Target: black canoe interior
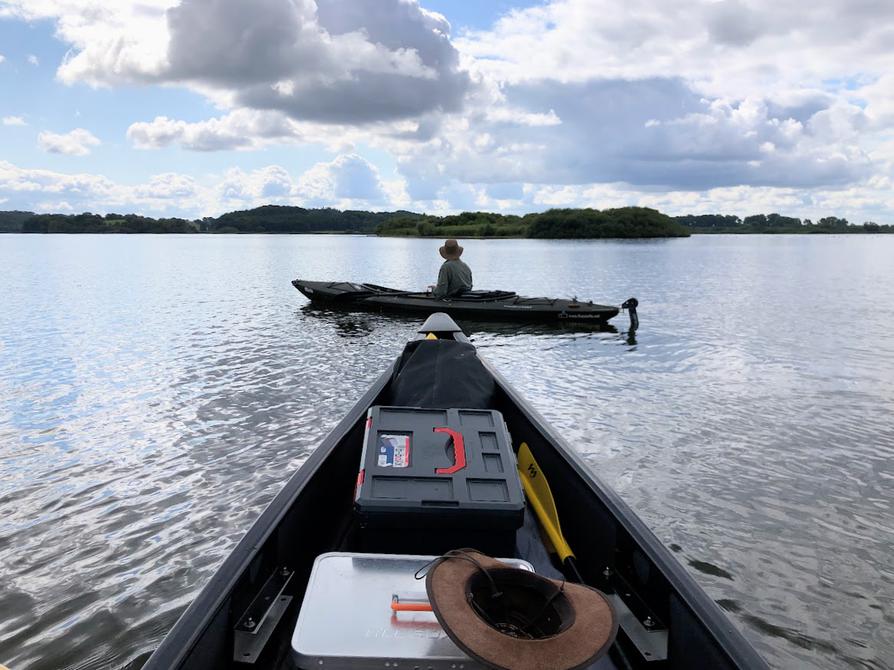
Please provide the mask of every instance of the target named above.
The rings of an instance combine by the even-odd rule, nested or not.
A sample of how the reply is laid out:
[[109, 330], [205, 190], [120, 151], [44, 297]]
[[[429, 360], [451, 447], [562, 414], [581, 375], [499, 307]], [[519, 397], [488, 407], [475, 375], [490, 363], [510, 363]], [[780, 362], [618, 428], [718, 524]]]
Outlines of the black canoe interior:
[[[174, 627], [145, 667], [153, 669], [290, 669], [289, 648], [303, 594], [315, 557], [327, 551], [353, 551], [356, 527], [352, 512], [353, 490], [359, 464], [366, 409], [384, 396], [391, 373], [386, 371], [277, 496]], [[725, 616], [634, 514], [611, 491], [598, 482], [504, 380], [495, 372], [499, 389], [493, 407], [503, 413], [515, 446], [527, 441], [552, 487], [564, 532], [577, 557], [578, 565], [586, 582], [599, 588], [623, 590], [631, 610], [641, 618], [651, 616], [668, 631], [666, 661], [647, 661], [621, 633], [609, 660], [603, 659], [598, 668], [760, 668], [767, 667]], [[252, 665], [233, 662], [234, 626], [267, 578], [284, 565], [296, 571], [289, 588], [294, 598], [259, 660]], [[611, 585], [604, 582], [605, 567], [611, 568]]]

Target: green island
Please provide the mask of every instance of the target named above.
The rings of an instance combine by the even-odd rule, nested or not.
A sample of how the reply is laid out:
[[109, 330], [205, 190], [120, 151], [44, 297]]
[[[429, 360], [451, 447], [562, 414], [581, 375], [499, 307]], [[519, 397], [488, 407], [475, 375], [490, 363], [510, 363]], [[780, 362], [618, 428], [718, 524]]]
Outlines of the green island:
[[650, 208], [626, 207], [599, 210], [590, 208], [565, 208], [521, 215], [475, 212], [438, 216], [405, 211], [379, 212], [325, 208], [311, 209], [289, 206], [266, 205], [261, 207], [192, 220], [180, 218], [154, 218], [133, 214], [39, 214], [23, 211], [0, 211], [0, 233], [152, 233], [156, 234], [171, 233], [342, 233], [387, 236], [448, 238], [453, 237], [569, 239], [686, 237], [695, 234], [825, 234], [893, 233], [894, 226], [869, 222], [857, 225], [836, 217], [824, 217], [815, 222], [773, 213], [753, 215], [742, 218], [732, 215], [688, 215], [672, 217]]

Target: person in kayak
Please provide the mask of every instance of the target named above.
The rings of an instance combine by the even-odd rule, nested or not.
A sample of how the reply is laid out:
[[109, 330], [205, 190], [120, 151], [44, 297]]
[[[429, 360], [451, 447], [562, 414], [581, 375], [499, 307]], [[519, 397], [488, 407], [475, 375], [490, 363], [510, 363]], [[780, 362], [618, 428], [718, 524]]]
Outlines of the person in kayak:
[[434, 298], [439, 299], [445, 299], [457, 296], [464, 292], [472, 289], [472, 272], [468, 265], [459, 259], [463, 252], [463, 247], [459, 245], [455, 239], [448, 239], [439, 249], [439, 253], [445, 260], [440, 269], [437, 284], [429, 287]]

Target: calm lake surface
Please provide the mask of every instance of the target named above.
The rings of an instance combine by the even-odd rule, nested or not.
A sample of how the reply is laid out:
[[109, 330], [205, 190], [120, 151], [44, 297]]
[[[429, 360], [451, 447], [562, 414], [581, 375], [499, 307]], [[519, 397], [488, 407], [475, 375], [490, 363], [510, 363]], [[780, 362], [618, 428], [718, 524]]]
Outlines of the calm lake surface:
[[[439, 263], [436, 241], [339, 236], [0, 236], [0, 661], [14, 670], [138, 668], [280, 486], [414, 334], [413, 322], [376, 315], [319, 313], [288, 283], [294, 278], [366, 281], [411, 289], [435, 282]], [[620, 492], [775, 668], [894, 668], [894, 241], [894, 236], [724, 236], [654, 241], [463, 241], [477, 288], [507, 288], [525, 294], [583, 298], [618, 304], [631, 295], [640, 298], [641, 327], [633, 345], [620, 333], [509, 327], [472, 333], [482, 352], [568, 439], [601, 478]]]

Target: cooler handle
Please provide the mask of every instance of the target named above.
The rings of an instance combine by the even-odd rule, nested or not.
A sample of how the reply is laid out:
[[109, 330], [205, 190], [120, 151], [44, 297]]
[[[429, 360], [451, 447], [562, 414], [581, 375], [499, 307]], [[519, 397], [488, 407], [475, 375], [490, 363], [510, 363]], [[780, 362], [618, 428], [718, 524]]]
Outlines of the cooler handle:
[[454, 464], [446, 468], [435, 468], [435, 474], [453, 474], [466, 467], [466, 457], [463, 437], [462, 434], [448, 427], [435, 427], [433, 432], [445, 433], [449, 435], [453, 442], [454, 448]]

